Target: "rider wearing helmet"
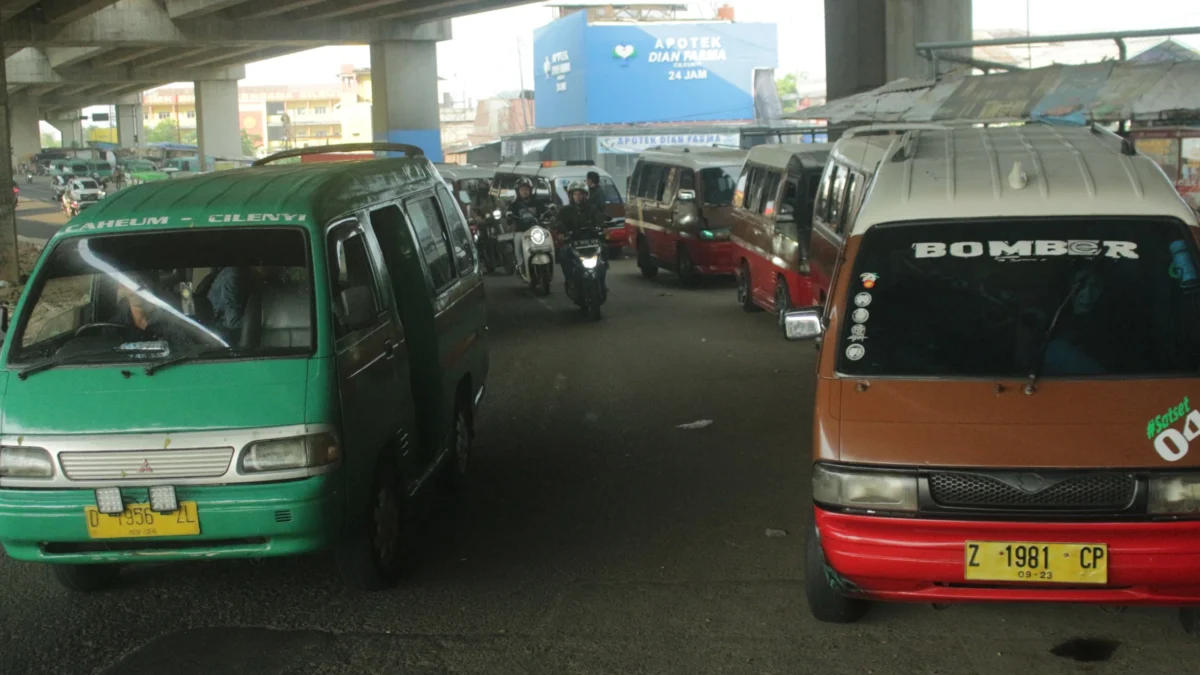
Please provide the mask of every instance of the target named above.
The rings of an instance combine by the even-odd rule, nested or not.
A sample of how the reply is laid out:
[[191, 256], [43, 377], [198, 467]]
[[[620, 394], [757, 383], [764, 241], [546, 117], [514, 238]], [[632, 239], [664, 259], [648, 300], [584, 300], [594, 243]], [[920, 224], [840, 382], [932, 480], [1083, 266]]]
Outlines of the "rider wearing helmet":
[[573, 235], [582, 230], [592, 230], [603, 229], [605, 222], [603, 215], [589, 199], [589, 191], [587, 185], [582, 182], [576, 181], [569, 184], [567, 190], [570, 203], [558, 212], [558, 230], [563, 233], [568, 241], [568, 244], [559, 247], [556, 256], [563, 270], [564, 278], [569, 280], [571, 276], [570, 259], [568, 254], [569, 241]]
[[509, 206], [508, 213], [516, 222], [519, 230], [525, 229], [521, 224], [521, 219], [524, 212], [531, 212], [536, 220], [540, 220], [548, 209], [546, 203], [534, 195], [533, 184], [529, 178], [523, 177], [518, 180], [516, 187], [517, 197]]

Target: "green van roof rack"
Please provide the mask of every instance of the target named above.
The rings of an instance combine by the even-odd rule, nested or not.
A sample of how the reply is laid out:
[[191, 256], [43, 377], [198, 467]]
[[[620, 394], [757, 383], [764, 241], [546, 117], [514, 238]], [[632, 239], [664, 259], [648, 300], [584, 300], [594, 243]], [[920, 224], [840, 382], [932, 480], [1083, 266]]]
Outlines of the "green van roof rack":
[[368, 151], [377, 152], [402, 152], [408, 157], [424, 157], [424, 151], [417, 146], [406, 144], [382, 143], [352, 143], [299, 148], [285, 150], [257, 160], [252, 163], [252, 167], [264, 166], [279, 160], [310, 155]]

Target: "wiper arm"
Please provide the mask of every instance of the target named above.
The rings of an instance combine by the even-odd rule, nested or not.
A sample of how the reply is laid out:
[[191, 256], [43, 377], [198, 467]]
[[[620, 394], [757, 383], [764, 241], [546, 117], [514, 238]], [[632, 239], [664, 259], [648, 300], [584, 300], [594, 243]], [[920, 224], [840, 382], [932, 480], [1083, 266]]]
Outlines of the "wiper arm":
[[1063, 313], [1068, 305], [1072, 302], [1087, 280], [1092, 270], [1102, 258], [1102, 255], [1098, 254], [1079, 274], [1077, 278], [1058, 306], [1045, 332], [1043, 339], [1029, 373], [1028, 382], [1024, 390], [1027, 395], [1036, 392], [1036, 384], [1055, 330]]
[[65, 355], [57, 358], [51, 358], [32, 366], [20, 370], [17, 374], [18, 379], [23, 381], [32, 375], [51, 369], [77, 359], [92, 356], [97, 356], [116, 352], [123, 353], [128, 353], [132, 351], [155, 351], [153, 350], [132, 350], [116, 348], [106, 348]]
[[148, 365], [144, 369], [144, 374], [150, 376], [159, 371], [170, 366], [186, 362], [219, 354], [223, 354], [236, 355], [242, 353], [240, 350], [230, 347], [221, 347], [212, 349], [196, 350], [192, 351]]

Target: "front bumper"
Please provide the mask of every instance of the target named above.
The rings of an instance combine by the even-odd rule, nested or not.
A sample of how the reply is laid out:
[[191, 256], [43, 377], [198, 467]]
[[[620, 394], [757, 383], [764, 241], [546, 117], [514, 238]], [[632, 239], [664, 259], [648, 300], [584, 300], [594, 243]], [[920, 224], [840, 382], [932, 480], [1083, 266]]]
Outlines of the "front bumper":
[[[992, 522], [929, 520], [851, 515], [832, 512], [816, 507], [815, 520], [826, 562], [860, 596], [878, 600], [918, 602], [996, 601], [1041, 601], [1118, 604], [1200, 605], [1200, 522]], [[964, 580], [964, 547], [967, 540], [1107, 544], [1109, 561], [1108, 584], [1101, 586], [1034, 585], [968, 581]]]
[[628, 242], [628, 237], [625, 226], [623, 223], [621, 225], [608, 228], [604, 230], [604, 238], [606, 246], [610, 248], [623, 248]]
[[689, 245], [689, 253], [697, 272], [708, 275], [733, 275], [735, 271], [733, 245], [731, 241], [716, 241], [699, 239], [695, 245]]
[[[343, 506], [340, 471], [305, 479], [272, 483], [215, 486], [177, 486], [177, 499], [197, 502], [201, 533], [193, 536], [102, 540], [88, 539], [83, 506], [95, 504], [93, 489], [44, 490], [22, 489], [0, 489], [0, 542], [9, 556], [17, 560], [70, 563], [101, 563], [279, 556], [301, 554], [329, 547], [341, 533]], [[126, 500], [146, 502], [146, 488], [122, 488]]]

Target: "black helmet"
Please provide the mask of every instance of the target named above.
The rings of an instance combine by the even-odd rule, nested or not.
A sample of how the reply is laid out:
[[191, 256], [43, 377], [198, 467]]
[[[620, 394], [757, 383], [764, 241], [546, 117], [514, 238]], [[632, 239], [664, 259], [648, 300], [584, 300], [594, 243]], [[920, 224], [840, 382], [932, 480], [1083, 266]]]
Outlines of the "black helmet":
[[532, 192], [533, 188], [533, 184], [531, 180], [526, 177], [521, 177], [516, 183], [515, 188], [519, 190], [522, 187], [528, 187]]

